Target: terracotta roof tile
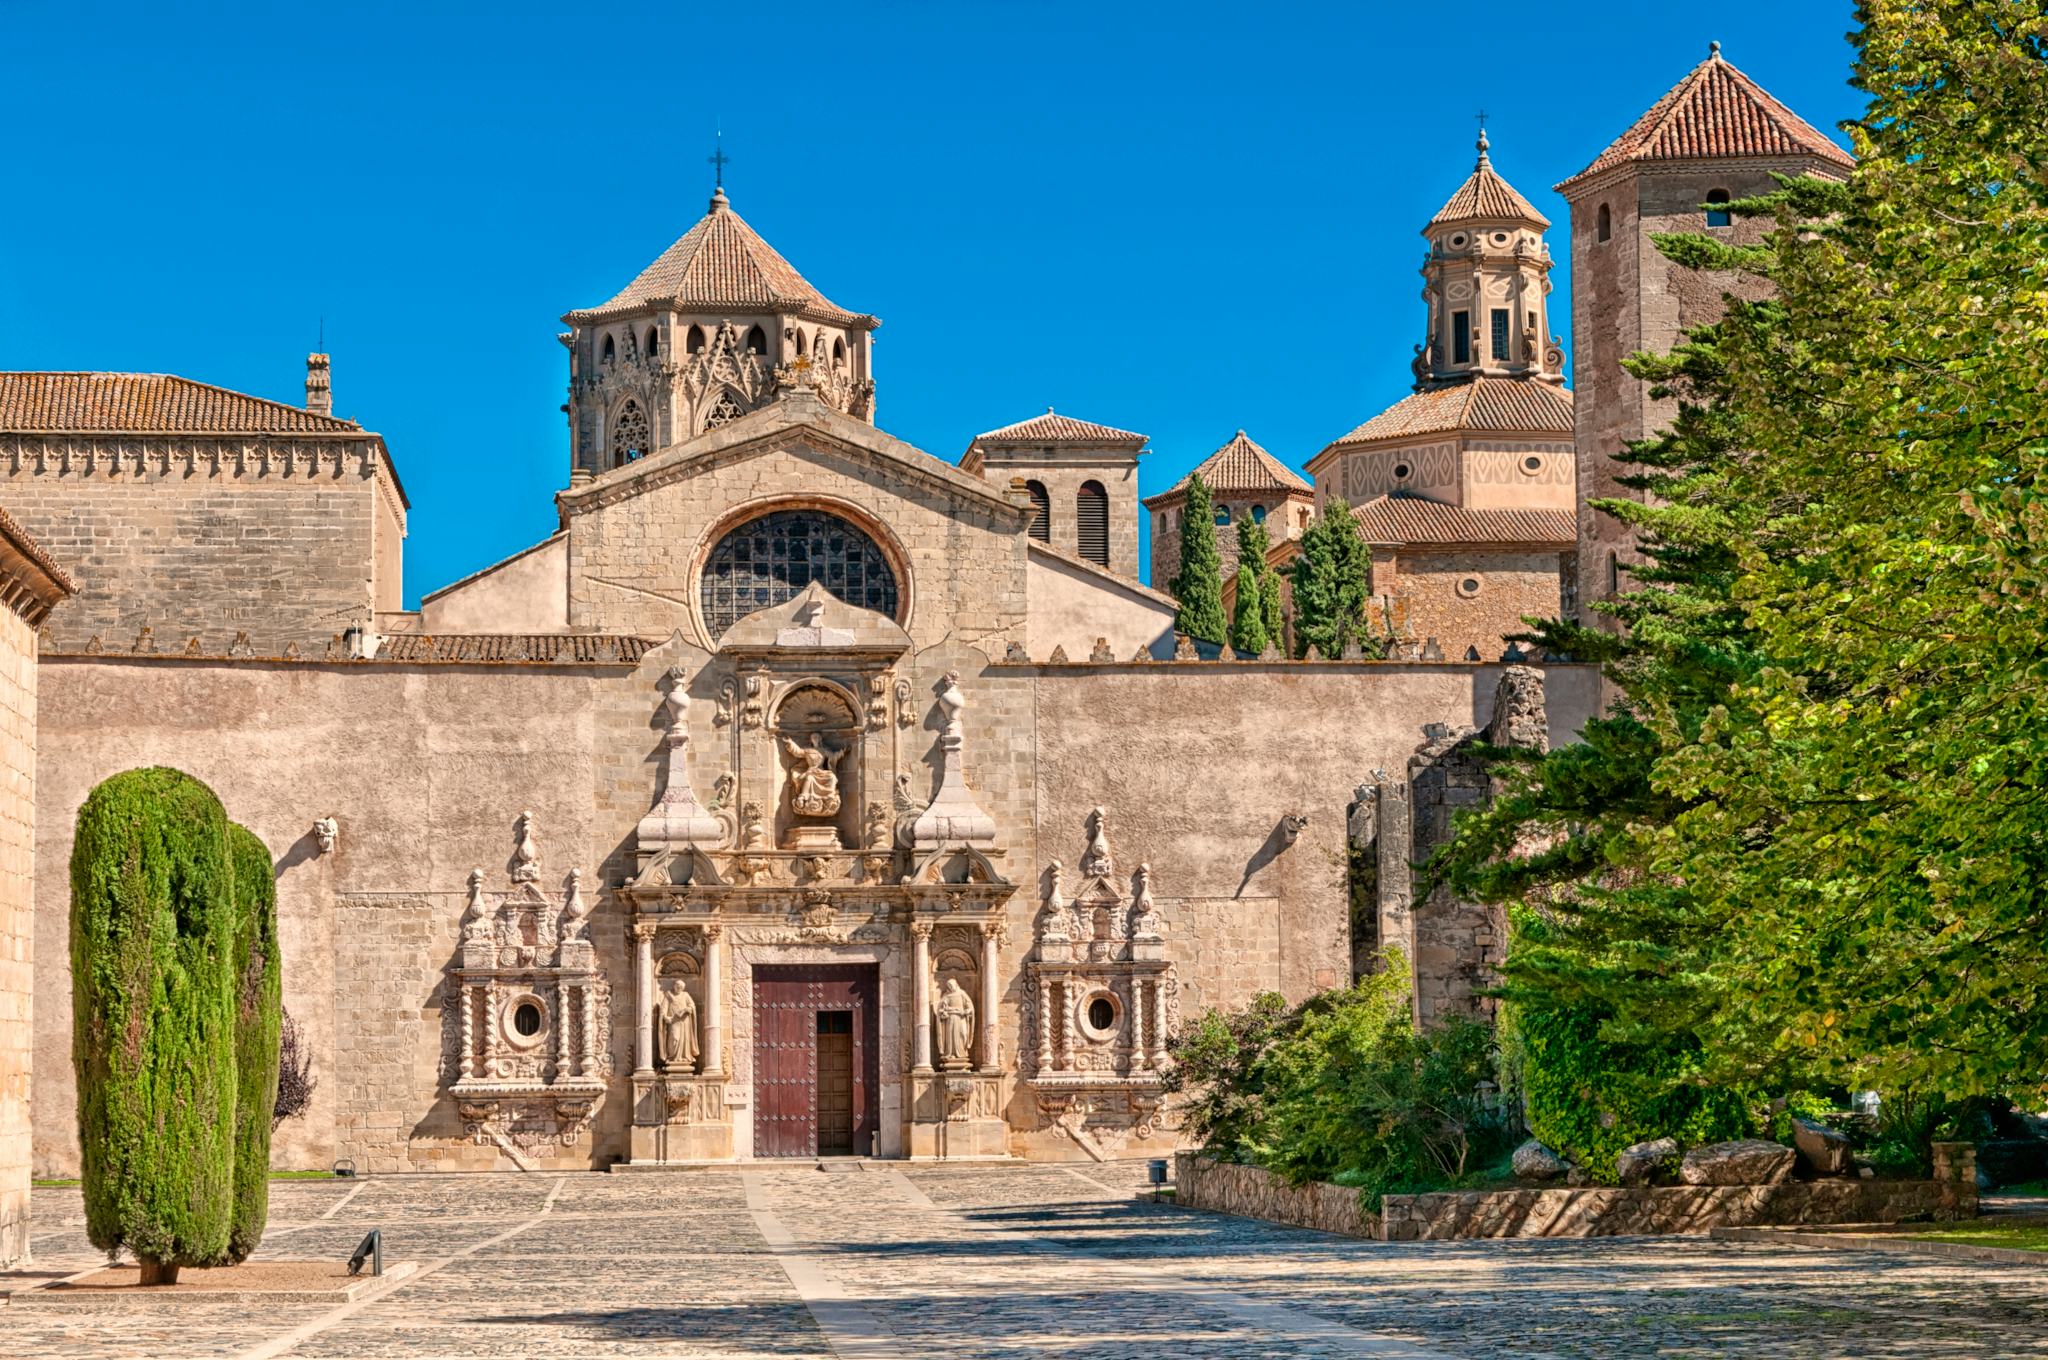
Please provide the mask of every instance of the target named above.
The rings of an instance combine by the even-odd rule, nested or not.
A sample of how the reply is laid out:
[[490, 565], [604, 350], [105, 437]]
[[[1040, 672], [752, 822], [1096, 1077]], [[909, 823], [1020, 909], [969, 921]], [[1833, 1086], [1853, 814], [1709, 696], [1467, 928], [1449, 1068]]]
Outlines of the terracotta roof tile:
[[1199, 474], [1213, 493], [1233, 495], [1267, 492], [1313, 494], [1310, 484], [1239, 430], [1233, 437], [1166, 492], [1144, 501], [1149, 509], [1185, 493], [1192, 476]]
[[68, 595], [76, 592], [76, 586], [73, 580], [39, 543], [2, 508], [0, 508], [0, 538], [47, 577], [60, 593]]
[[1353, 508], [1353, 514], [1366, 538], [1374, 543], [1417, 544], [1573, 544], [1576, 540], [1576, 514], [1571, 510], [1472, 509], [1414, 498], [1382, 495]]
[[1826, 135], [1811, 126], [1721, 56], [1716, 43], [1713, 54], [1693, 70], [1582, 171], [1557, 186], [1558, 190], [1621, 163], [1692, 158], [1815, 156], [1847, 171], [1855, 160]]
[[1574, 430], [1572, 392], [1553, 385], [1520, 379], [1479, 377], [1463, 383], [1415, 392], [1332, 443], [1331, 448], [1369, 441], [1459, 430], [1551, 434], [1569, 437]]
[[15, 432], [59, 432], [82, 431], [202, 433], [287, 433], [330, 432], [363, 433], [357, 422], [311, 413], [301, 408], [170, 375], [98, 372], [0, 372], [0, 430]]
[[713, 197], [708, 213], [614, 297], [595, 308], [569, 313], [568, 321], [600, 317], [658, 303], [671, 303], [683, 310], [767, 310], [798, 311], [850, 327], [873, 329], [880, 324], [874, 317], [847, 311], [830, 302], [730, 207], [722, 190]]
[[381, 642], [375, 658], [381, 661], [590, 664], [635, 664], [654, 644], [633, 636], [578, 634], [437, 635], [408, 634], [387, 636]]
[[1045, 414], [977, 435], [973, 444], [1030, 444], [1067, 443], [1089, 445], [1120, 444], [1144, 444], [1148, 436], [1057, 414], [1050, 406]]
[[1479, 143], [1479, 157], [1475, 170], [1430, 222], [1430, 228], [1453, 222], [1480, 220], [1504, 220], [1525, 222], [1545, 228], [1551, 224], [1531, 203], [1492, 169], [1487, 150], [1487, 141], [1482, 133]]

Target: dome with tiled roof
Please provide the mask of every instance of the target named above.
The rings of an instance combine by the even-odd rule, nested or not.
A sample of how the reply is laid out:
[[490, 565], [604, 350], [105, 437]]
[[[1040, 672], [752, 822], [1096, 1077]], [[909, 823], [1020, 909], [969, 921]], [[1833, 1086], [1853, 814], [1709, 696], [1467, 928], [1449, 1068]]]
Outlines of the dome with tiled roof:
[[1719, 43], [1713, 43], [1708, 58], [1690, 72], [1582, 171], [1556, 186], [1560, 192], [1596, 174], [1626, 163], [1717, 158], [1808, 156], [1844, 172], [1854, 166], [1854, 158], [1823, 133], [1811, 126], [1722, 56]]
[[1424, 236], [1432, 235], [1436, 229], [1454, 223], [1491, 222], [1524, 223], [1543, 229], [1550, 225], [1549, 220], [1492, 168], [1488, 140], [1482, 130], [1477, 143], [1478, 159], [1473, 172], [1423, 230]]
[[1574, 430], [1573, 399], [1569, 390], [1546, 383], [1513, 378], [1478, 377], [1463, 383], [1417, 391], [1334, 441], [1329, 447], [1338, 448], [1366, 442], [1456, 431], [1511, 434], [1552, 434], [1570, 438]]
[[721, 188], [714, 193], [705, 216], [609, 300], [593, 308], [572, 312], [563, 319], [572, 325], [645, 308], [662, 308], [688, 312], [773, 311], [870, 331], [880, 325], [876, 317], [847, 311], [828, 300], [735, 211]]

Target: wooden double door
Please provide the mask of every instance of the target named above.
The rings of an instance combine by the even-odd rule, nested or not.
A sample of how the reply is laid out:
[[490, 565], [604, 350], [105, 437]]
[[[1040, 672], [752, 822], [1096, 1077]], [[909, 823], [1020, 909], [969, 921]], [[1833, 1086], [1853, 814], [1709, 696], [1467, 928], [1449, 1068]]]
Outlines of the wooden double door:
[[753, 971], [755, 1155], [761, 1157], [807, 1157], [823, 1155], [868, 1155], [877, 1125], [878, 1057], [878, 985], [876, 965], [757, 966]]

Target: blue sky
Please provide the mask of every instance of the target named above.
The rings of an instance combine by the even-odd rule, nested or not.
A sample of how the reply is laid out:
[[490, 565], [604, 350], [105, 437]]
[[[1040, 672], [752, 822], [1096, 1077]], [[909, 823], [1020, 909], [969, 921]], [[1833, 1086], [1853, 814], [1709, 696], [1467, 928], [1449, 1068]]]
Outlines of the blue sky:
[[[561, 313], [606, 299], [703, 213], [714, 123], [723, 123], [732, 204], [833, 301], [883, 318], [876, 346], [879, 424], [933, 454], [955, 459], [975, 433], [1056, 407], [1151, 435], [1142, 491], [1161, 491], [1240, 427], [1292, 465], [1401, 396], [1421, 322], [1418, 230], [1470, 171], [1476, 110], [1487, 109], [1496, 167], [1558, 224], [1566, 211], [1549, 187], [1579, 169], [1706, 53], [1708, 43], [1825, 130], [1860, 108], [1848, 77], [1851, 0], [1723, 0], [1715, 6], [1523, 3], [1488, 36], [1485, 7], [1267, 4], [408, 5], [186, 6], [0, 1], [10, 69], [0, 89], [13, 191], [0, 223], [0, 368], [164, 371], [296, 403], [323, 316], [338, 410], [386, 436], [412, 502], [406, 601], [548, 535], [567, 470]], [[1566, 237], [1554, 228], [1557, 329], [1569, 320]]]

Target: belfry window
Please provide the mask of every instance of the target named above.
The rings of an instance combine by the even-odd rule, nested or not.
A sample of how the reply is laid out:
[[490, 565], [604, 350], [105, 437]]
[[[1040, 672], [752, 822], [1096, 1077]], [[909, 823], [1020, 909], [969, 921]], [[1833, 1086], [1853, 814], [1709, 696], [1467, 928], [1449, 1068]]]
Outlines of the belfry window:
[[1076, 508], [1077, 549], [1082, 557], [1099, 565], [1107, 566], [1109, 561], [1108, 534], [1108, 499], [1106, 491], [1100, 483], [1091, 480], [1083, 484], [1077, 493]]
[[1266, 522], [1268, 511], [1266, 506], [1254, 504], [1251, 510], [1254, 521], [1262, 525]]
[[1460, 310], [1452, 312], [1452, 358], [1454, 363], [1470, 363], [1472, 356], [1471, 316], [1468, 311]]
[[1506, 309], [1495, 308], [1491, 312], [1491, 353], [1494, 360], [1506, 361], [1509, 357], [1510, 312]]
[[686, 341], [686, 353], [691, 354], [702, 353], [706, 347], [706, 336], [702, 326], [693, 324], [688, 331]]
[[1707, 204], [1705, 225], [1710, 228], [1727, 227], [1732, 223], [1732, 215], [1724, 205], [1730, 202], [1730, 193], [1723, 189], [1716, 189], [1709, 192], [1706, 199]]
[[659, 333], [657, 328], [650, 327], [647, 337], [645, 351], [648, 357], [652, 358], [657, 356], [659, 352]]
[[1598, 242], [1605, 242], [1611, 239], [1611, 213], [1607, 204], [1601, 204], [1598, 209], [1596, 234]]
[[1228, 527], [1232, 522], [1232, 516], [1230, 508], [1226, 505], [1218, 504], [1215, 509], [1214, 516], [1214, 524], [1218, 527]]
[[616, 362], [616, 345], [613, 336], [607, 335], [602, 346], [601, 359], [602, 364], [608, 368]]
[[1034, 480], [1027, 482], [1026, 489], [1030, 499], [1033, 515], [1027, 530], [1030, 537], [1041, 542], [1050, 542], [1049, 524], [1050, 506], [1049, 494], [1042, 483]]
[[651, 443], [649, 421], [637, 402], [630, 400], [621, 406], [612, 423], [611, 440], [612, 466], [618, 466], [642, 457], [649, 451]]
[[767, 342], [765, 333], [760, 326], [756, 325], [749, 330], [745, 341], [747, 351], [752, 354], [765, 356], [767, 352]]
[[706, 625], [716, 638], [746, 615], [791, 600], [815, 580], [844, 602], [895, 618], [898, 607], [898, 583], [885, 555], [872, 538], [851, 523], [827, 512], [809, 509], [774, 510], [732, 530], [710, 551], [701, 576], [700, 601]]
[[845, 348], [843, 340], [835, 338], [832, 347], [832, 359], [835, 366], [843, 364], [845, 360]]

